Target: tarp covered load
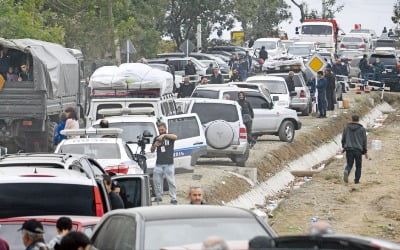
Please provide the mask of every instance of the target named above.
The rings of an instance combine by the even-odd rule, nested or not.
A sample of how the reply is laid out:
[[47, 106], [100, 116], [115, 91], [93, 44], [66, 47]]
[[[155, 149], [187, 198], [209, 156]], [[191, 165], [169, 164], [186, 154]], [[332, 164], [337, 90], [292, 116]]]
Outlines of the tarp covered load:
[[0, 38], [0, 44], [4, 47], [21, 51], [31, 55], [33, 59], [33, 65], [29, 65], [33, 68], [33, 73], [34, 89], [47, 91], [50, 98], [55, 97], [75, 95], [78, 91], [79, 83], [79, 70], [78, 61], [63, 47], [61, 45], [32, 39], [8, 39]]
[[104, 66], [97, 69], [92, 75], [90, 79], [89, 86], [92, 89], [113, 89], [138, 90], [159, 89], [161, 95], [169, 93], [172, 93], [173, 87], [173, 78], [170, 73], [153, 68], [145, 64], [139, 63], [125, 63], [118, 66]]

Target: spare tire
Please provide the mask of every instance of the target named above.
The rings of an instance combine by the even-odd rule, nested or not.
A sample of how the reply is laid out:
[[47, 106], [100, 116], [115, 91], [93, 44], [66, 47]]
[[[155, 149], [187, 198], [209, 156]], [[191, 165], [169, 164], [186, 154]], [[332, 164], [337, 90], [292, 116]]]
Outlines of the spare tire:
[[234, 137], [234, 133], [233, 129], [230, 124], [225, 121], [219, 120], [218, 121], [214, 121], [208, 125], [205, 131], [206, 140], [208, 145], [216, 149], [224, 149], [230, 146], [232, 142]]

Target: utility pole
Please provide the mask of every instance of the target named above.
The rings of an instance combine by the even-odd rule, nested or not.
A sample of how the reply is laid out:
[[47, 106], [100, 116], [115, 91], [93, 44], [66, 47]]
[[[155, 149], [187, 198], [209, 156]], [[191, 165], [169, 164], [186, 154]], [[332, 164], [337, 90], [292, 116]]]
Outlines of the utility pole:
[[326, 19], [325, 18], [326, 9], [325, 0], [322, 0], [322, 19]]
[[199, 22], [197, 26], [197, 31], [196, 35], [197, 41], [197, 47], [196, 51], [198, 51], [201, 47], [202, 49], [202, 42], [201, 31], [202, 33], [201, 28], [201, 19], [199, 18], [198, 20]]

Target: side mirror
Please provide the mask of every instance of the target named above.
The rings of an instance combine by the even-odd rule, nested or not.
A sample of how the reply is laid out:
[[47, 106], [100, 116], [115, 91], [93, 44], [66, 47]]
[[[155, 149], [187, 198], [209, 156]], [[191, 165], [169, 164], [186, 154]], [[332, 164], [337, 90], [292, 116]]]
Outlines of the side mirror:
[[279, 101], [279, 96], [273, 96], [272, 98], [274, 102], [277, 101]]
[[297, 95], [297, 92], [295, 91], [291, 91], [290, 96], [292, 97]]
[[7, 148], [2, 146], [0, 146], [0, 156], [6, 155], [7, 153]]

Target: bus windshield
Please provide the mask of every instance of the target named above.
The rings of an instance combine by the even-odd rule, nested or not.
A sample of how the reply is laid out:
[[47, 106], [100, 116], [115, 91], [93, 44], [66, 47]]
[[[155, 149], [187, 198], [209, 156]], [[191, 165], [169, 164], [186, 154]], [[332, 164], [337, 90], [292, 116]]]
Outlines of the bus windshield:
[[332, 26], [326, 25], [303, 25], [302, 27], [301, 34], [312, 35], [332, 35], [333, 33]]

